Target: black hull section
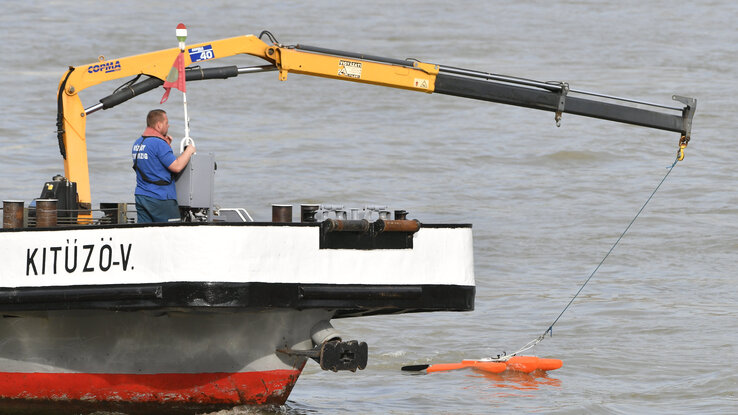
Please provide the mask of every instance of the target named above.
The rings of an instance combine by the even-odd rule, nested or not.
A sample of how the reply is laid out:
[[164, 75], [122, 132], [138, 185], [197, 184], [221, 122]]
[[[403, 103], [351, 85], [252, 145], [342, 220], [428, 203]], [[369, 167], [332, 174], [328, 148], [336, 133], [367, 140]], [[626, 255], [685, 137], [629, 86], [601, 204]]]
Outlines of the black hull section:
[[0, 290], [0, 311], [7, 313], [50, 310], [118, 310], [125, 311], [165, 309], [190, 309], [203, 311], [207, 309], [250, 308], [258, 309], [287, 308], [300, 310], [321, 308], [334, 310], [334, 318], [374, 315], [438, 311], [470, 311], [474, 310], [475, 287], [452, 285], [349, 285], [282, 283], [210, 283], [177, 282], [153, 284], [130, 284], [54, 287], [33, 287]]

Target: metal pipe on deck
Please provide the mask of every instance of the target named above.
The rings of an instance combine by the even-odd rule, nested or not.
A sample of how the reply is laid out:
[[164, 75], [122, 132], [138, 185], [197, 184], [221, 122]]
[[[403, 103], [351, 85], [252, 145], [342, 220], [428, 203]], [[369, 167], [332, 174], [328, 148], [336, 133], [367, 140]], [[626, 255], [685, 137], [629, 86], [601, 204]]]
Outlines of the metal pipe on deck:
[[58, 213], [57, 208], [58, 199], [36, 199], [36, 228], [48, 228], [57, 226], [57, 217]]
[[364, 233], [369, 231], [370, 227], [369, 221], [365, 219], [357, 220], [346, 220], [326, 219], [324, 222], [324, 228], [326, 232], [360, 232]]
[[20, 200], [3, 200], [3, 228], [8, 229], [16, 229], [23, 228], [24, 216], [24, 201]]
[[376, 233], [389, 232], [407, 232], [414, 233], [418, 231], [420, 227], [420, 222], [416, 220], [390, 220], [378, 219], [374, 224]]
[[288, 223], [292, 222], [292, 205], [280, 204], [272, 204], [272, 222], [281, 223]]

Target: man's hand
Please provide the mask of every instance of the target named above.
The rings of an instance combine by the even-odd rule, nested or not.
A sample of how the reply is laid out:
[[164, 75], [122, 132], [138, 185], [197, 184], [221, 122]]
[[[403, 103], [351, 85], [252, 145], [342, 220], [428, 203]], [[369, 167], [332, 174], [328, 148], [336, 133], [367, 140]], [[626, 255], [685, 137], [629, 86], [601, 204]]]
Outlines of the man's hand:
[[185, 148], [181, 155], [170, 165], [168, 167], [169, 170], [174, 173], [178, 173], [184, 169], [188, 163], [192, 155], [195, 153], [196, 149], [193, 143]]

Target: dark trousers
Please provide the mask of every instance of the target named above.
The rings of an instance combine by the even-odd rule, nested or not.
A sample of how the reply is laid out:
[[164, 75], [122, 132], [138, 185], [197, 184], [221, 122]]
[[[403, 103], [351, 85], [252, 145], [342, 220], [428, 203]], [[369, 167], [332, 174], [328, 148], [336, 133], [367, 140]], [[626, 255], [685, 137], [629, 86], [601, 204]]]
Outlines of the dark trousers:
[[136, 208], [137, 212], [137, 222], [140, 223], [167, 222], [180, 220], [179, 208], [176, 200], [161, 200], [147, 196], [141, 195], [135, 195]]

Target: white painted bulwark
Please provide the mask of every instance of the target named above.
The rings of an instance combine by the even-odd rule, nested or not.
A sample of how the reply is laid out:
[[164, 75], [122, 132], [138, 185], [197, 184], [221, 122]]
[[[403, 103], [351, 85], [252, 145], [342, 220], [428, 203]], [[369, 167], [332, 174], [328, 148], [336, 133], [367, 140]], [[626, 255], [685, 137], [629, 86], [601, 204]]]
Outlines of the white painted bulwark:
[[413, 247], [409, 249], [320, 249], [320, 228], [316, 226], [149, 226], [72, 229], [63, 229], [48, 231], [0, 232], [0, 286], [5, 288], [26, 287], [155, 283], [174, 282], [248, 282], [326, 284], [406, 285], [449, 285], [474, 286], [472, 232], [470, 227], [423, 227], [413, 235]]

